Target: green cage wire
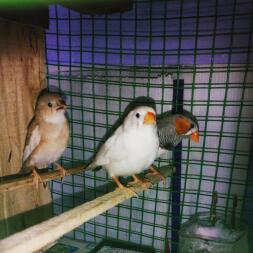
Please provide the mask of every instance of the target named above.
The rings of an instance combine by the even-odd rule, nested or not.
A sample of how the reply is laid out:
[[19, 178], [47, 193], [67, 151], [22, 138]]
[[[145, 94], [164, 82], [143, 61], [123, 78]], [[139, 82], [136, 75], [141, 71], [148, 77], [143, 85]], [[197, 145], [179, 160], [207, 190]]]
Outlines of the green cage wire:
[[[71, 137], [68, 147], [62, 158], [62, 164], [67, 167], [88, 162], [109, 130], [123, 113], [128, 104], [138, 97], [144, 96], [154, 99], [158, 115], [180, 105], [198, 118], [200, 131], [200, 142], [197, 144], [185, 139], [182, 144], [182, 156], [180, 160], [174, 160], [172, 151], [155, 162], [158, 167], [172, 163], [181, 166], [181, 171], [172, 178], [168, 178], [165, 186], [161, 183], [146, 191], [138, 198], [130, 199], [84, 224], [65, 236], [72, 238], [97, 243], [106, 238], [117, 239], [153, 247], [158, 252], [169, 252], [168, 248], [176, 252], [179, 226], [196, 212], [210, 211], [213, 192], [218, 192], [217, 211], [226, 215], [231, 214], [233, 193], [238, 195], [236, 215], [246, 221], [251, 229], [253, 225], [253, 175], [252, 168], [253, 140], [252, 136], [253, 124], [253, 48], [253, 2], [245, 0], [175, 1], [155, 1], [139, 0], [133, 2], [132, 10], [120, 13], [94, 15], [82, 14], [61, 6], [50, 6], [50, 27], [46, 32], [47, 77], [50, 90], [60, 90], [67, 98]], [[63, 182], [53, 181], [52, 188], [55, 215], [61, 213], [79, 204], [93, 199], [113, 189], [113, 185], [105, 170], [94, 172], [80, 173], [66, 178]], [[174, 94], [182, 94], [182, 101]], [[172, 184], [174, 179], [179, 185]]]

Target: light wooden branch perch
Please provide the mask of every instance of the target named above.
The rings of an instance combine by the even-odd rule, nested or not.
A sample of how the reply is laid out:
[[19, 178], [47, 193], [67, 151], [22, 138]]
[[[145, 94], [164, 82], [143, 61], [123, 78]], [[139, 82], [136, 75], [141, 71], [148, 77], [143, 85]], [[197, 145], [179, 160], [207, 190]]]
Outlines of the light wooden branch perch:
[[[115, 206], [120, 203], [134, 196], [134, 193], [124, 191], [118, 189], [116, 190], [89, 202], [85, 203], [55, 217], [17, 233], [7, 238], [0, 241], [0, 253], [31, 253], [36, 251], [55, 241], [65, 234], [71, 231], [82, 224]], [[166, 177], [173, 174], [174, 167], [167, 166], [160, 169], [160, 172]], [[140, 193], [146, 189], [137, 184], [136, 184], [131, 187], [135, 192]], [[154, 176], [148, 179], [154, 184], [157, 183], [161, 180], [158, 176]]]
[[[3, 192], [5, 192], [13, 190], [27, 186], [32, 185], [35, 183], [32, 175], [27, 175], [29, 176], [25, 176], [18, 178], [13, 179], [5, 180], [2, 182], [0, 182], [0, 193]], [[38, 172], [43, 182], [47, 182], [54, 179], [61, 178], [61, 174], [60, 171], [54, 170], [56, 171], [42, 172], [43, 173]], [[67, 174], [68, 175], [75, 174], [85, 170], [86, 166], [87, 165], [82, 165], [75, 167], [67, 169], [66, 168]]]

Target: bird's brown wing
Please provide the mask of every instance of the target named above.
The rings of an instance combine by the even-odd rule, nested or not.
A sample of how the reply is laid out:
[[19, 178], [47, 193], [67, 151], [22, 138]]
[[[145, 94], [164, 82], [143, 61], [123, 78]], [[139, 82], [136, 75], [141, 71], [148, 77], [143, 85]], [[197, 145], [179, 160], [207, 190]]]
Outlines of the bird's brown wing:
[[25, 162], [32, 152], [38, 145], [40, 142], [41, 137], [40, 134], [39, 129], [39, 125], [35, 118], [31, 121], [31, 122], [28, 128], [27, 136], [26, 137], [25, 145], [23, 153], [23, 162]]

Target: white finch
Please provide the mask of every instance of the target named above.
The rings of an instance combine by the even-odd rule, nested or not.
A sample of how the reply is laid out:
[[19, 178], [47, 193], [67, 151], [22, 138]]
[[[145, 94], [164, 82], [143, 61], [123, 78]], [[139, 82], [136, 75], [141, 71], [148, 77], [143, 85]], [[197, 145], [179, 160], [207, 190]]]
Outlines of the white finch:
[[[38, 97], [35, 109], [35, 114], [29, 126], [24, 149], [23, 156], [23, 166], [19, 173], [30, 173], [32, 170], [36, 180], [36, 184], [38, 187], [38, 182], [41, 179], [37, 173], [35, 168], [39, 169], [44, 168], [58, 160], [66, 148], [69, 136], [69, 128], [66, 116], [65, 117], [66, 107], [67, 107], [65, 101], [58, 95], [51, 93], [46, 93], [44, 92]], [[63, 177], [66, 173], [65, 171], [61, 166], [56, 163], [56, 165], [61, 171]]]
[[119, 126], [112, 136], [102, 145], [95, 158], [89, 166], [89, 168], [93, 169], [99, 166], [103, 166], [108, 172], [119, 188], [130, 190], [121, 184], [117, 177], [120, 176], [133, 176], [134, 180], [132, 183], [138, 182], [142, 184], [151, 184], [146, 181], [142, 180], [136, 175], [149, 167], [155, 159], [159, 146], [159, 141], [157, 133], [156, 120], [156, 114], [153, 108], [146, 106], [139, 106], [130, 112], [124, 120], [123, 124]]
[[184, 138], [191, 138], [193, 141], [198, 143], [199, 141], [198, 123], [196, 117], [189, 112], [185, 110], [180, 114], [178, 113], [174, 114], [170, 111], [164, 113], [158, 117], [157, 122], [158, 132], [160, 147], [158, 153], [158, 157], [163, 154], [177, 146]]

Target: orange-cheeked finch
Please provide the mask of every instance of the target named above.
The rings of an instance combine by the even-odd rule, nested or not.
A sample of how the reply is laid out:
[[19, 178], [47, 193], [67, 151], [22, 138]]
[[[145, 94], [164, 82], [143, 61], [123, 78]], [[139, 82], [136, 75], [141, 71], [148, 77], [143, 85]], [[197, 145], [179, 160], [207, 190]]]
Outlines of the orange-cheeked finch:
[[173, 114], [171, 110], [158, 116], [157, 123], [158, 132], [159, 140], [159, 146], [158, 157], [167, 152], [167, 150], [171, 150], [175, 147], [185, 138], [189, 138], [193, 141], [199, 143], [199, 128], [198, 123], [196, 117], [189, 112], [185, 110], [181, 114], [177, 113]]

